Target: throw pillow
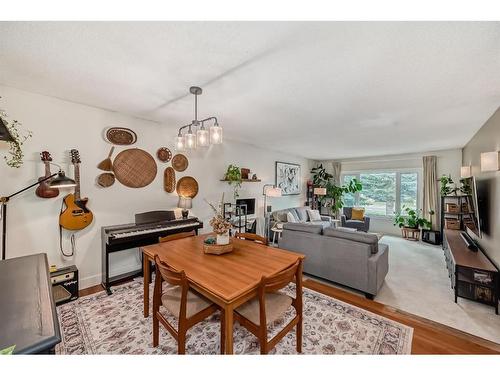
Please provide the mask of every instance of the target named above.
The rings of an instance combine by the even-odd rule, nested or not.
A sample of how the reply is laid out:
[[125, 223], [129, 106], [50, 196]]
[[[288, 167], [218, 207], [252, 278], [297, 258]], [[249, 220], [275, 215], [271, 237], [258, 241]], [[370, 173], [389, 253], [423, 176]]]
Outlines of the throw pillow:
[[296, 223], [297, 221], [294, 215], [290, 212], [288, 212], [287, 215], [287, 222], [292, 223]]
[[352, 210], [352, 214], [351, 219], [354, 220], [358, 220], [363, 221], [364, 219], [364, 211], [366, 211], [362, 208], [353, 208]]
[[318, 210], [307, 210], [307, 211], [309, 217], [309, 221], [321, 221], [321, 216]]

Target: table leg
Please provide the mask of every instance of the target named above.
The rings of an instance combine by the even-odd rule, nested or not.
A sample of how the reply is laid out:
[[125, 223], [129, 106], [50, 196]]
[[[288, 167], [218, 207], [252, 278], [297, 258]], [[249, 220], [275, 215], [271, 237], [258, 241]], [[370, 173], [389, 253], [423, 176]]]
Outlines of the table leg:
[[225, 346], [225, 354], [233, 354], [233, 310], [232, 306], [226, 306], [224, 312], [224, 324]]
[[149, 257], [144, 254], [143, 255], [143, 273], [144, 295], [144, 316], [145, 318], [149, 316], [149, 295], [150, 273], [150, 262]]

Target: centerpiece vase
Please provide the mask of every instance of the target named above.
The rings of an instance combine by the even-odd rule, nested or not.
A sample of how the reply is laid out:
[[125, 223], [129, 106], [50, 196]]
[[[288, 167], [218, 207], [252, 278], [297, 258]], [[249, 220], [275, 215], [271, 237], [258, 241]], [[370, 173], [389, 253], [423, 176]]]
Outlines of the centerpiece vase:
[[230, 239], [229, 235], [229, 231], [227, 231], [223, 234], [217, 234], [216, 239], [217, 246], [218, 245], [225, 245], [229, 244], [229, 239]]

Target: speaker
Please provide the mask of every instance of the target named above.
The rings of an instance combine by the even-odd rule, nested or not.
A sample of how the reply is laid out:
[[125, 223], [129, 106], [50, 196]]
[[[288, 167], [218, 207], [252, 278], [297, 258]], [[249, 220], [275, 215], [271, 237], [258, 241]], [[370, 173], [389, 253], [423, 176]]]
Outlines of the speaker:
[[72, 266], [62, 268], [51, 272], [50, 273], [53, 295], [56, 306], [78, 299], [79, 283], [78, 268], [74, 265], [70, 265]]

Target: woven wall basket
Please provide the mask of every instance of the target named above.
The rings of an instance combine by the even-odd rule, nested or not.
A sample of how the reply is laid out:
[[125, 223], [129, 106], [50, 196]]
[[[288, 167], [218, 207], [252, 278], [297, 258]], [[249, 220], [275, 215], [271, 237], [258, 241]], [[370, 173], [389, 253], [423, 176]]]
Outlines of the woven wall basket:
[[157, 166], [155, 160], [150, 154], [143, 150], [137, 148], [121, 151], [116, 157], [113, 163], [113, 171], [114, 169], [116, 179], [125, 186], [133, 188], [139, 188], [147, 186], [155, 179], [157, 172]]
[[177, 183], [177, 192], [179, 196], [193, 198], [197, 195], [198, 191], [198, 184], [196, 180], [192, 177], [190, 176], [185, 176], [180, 179]]
[[172, 159], [172, 166], [176, 171], [181, 172], [187, 169], [188, 165], [188, 160], [186, 156], [182, 154], [176, 154]]
[[164, 172], [164, 190], [168, 193], [172, 193], [175, 191], [176, 187], [176, 178], [174, 169], [171, 167], [167, 167]]

